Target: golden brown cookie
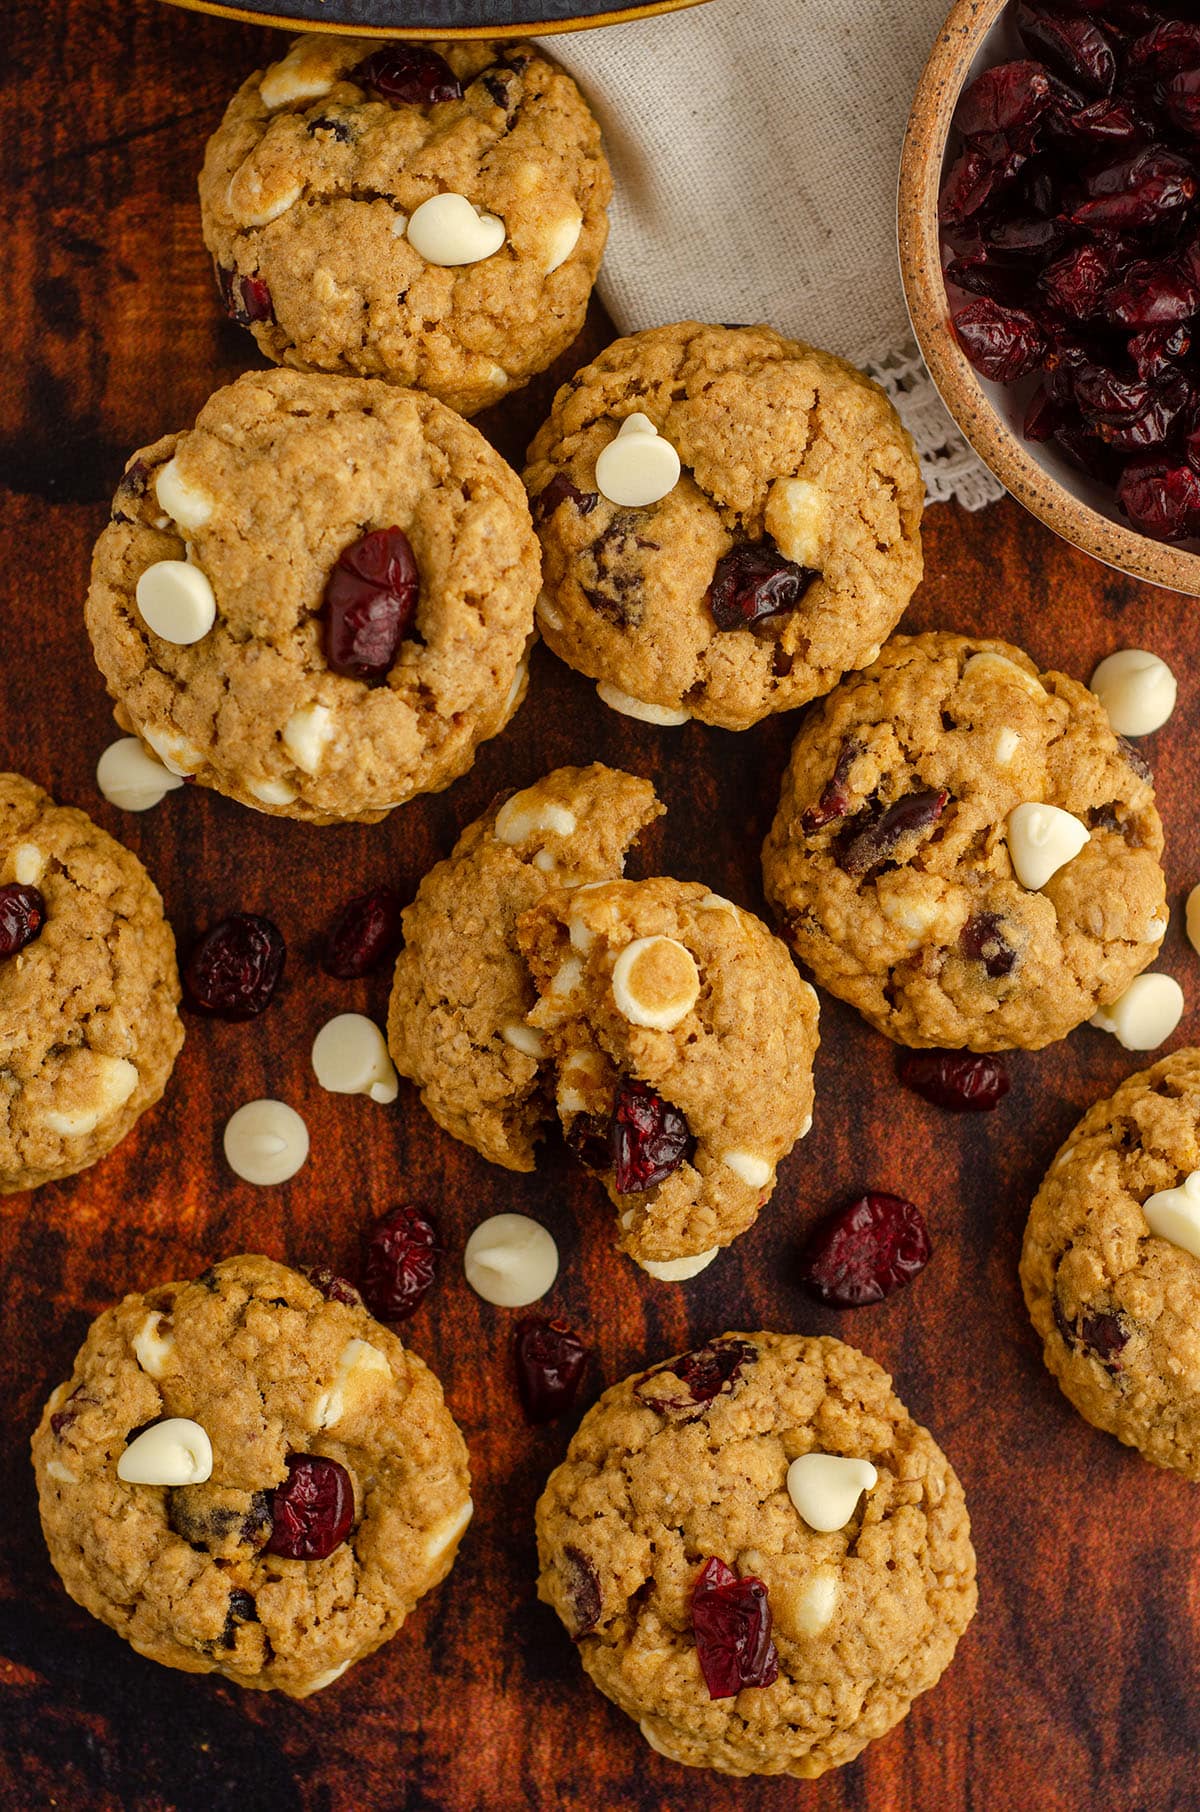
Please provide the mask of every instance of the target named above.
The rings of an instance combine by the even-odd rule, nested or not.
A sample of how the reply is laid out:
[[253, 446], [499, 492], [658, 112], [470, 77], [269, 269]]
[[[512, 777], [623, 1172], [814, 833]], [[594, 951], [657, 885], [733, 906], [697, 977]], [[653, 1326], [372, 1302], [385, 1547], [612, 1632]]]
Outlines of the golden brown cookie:
[[471, 766], [478, 745], [504, 727], [523, 697], [539, 569], [538, 551], [520, 481], [475, 429], [431, 397], [366, 380], [276, 371], [248, 373], [208, 399], [193, 429], [167, 436], [134, 456], [117, 491], [111, 522], [96, 544], [86, 617], [94, 649], [123, 726], [133, 730], [168, 766], [259, 810], [312, 821], [376, 820], [415, 794], [442, 789]]
[[1182, 1048], [1125, 1081], [1112, 1096], [1093, 1105], [1058, 1152], [1034, 1200], [1024, 1238], [1021, 1275], [1027, 1305], [1043, 1347], [1045, 1363], [1072, 1404], [1087, 1421], [1139, 1450], [1146, 1459], [1200, 1480], [1200, 1050]]
[[111, 1151], [162, 1094], [185, 1034], [176, 1009], [180, 994], [174, 943], [158, 891], [138, 859], [77, 809], [57, 805], [43, 790], [15, 773], [0, 775], [0, 1194], [21, 1191], [79, 1172]]
[[[619, 339], [559, 391], [550, 416], [533, 443], [525, 475], [543, 548], [545, 577], [537, 614], [545, 640], [567, 663], [597, 681], [606, 703], [652, 722], [677, 724], [691, 717], [736, 730], [826, 692], [845, 671], [867, 664], [896, 624], [921, 576], [922, 481], [911, 442], [884, 393], [850, 364], [763, 327], [727, 328], [686, 322]], [[629, 506], [632, 490], [624, 437], [645, 424], [633, 437], [653, 471], [670, 459], [647, 438], [647, 429], [676, 451], [678, 479], [655, 503]], [[624, 461], [617, 484], [604, 475], [615, 458]]]
[[42, 1522], [52, 1560], [71, 1596], [152, 1660], [189, 1672], [216, 1672], [241, 1685], [302, 1697], [328, 1684], [395, 1633], [420, 1597], [447, 1574], [471, 1513], [466, 1449], [434, 1375], [388, 1330], [370, 1317], [352, 1287], [325, 1273], [325, 1293], [297, 1272], [262, 1256], [242, 1255], [218, 1263], [198, 1279], [132, 1294], [94, 1321], [69, 1381], [52, 1393], [32, 1442]]
[[[941, 632], [892, 639], [868, 671], [847, 677], [800, 729], [764, 853], [765, 890], [793, 947], [822, 987], [852, 1003], [874, 1025], [901, 1044], [988, 1049], [1043, 1047], [1114, 1001], [1153, 959], [1167, 927], [1160, 823], [1149, 773], [1137, 752], [1113, 733], [1099, 700], [1080, 683], [1057, 672], [1040, 673], [1027, 655], [1009, 644]], [[1045, 865], [1066, 857], [1045, 879]]]
[[961, 1486], [945, 1455], [894, 1395], [888, 1375], [864, 1354], [832, 1338], [733, 1333], [610, 1388], [586, 1416], [538, 1503], [539, 1596], [557, 1610], [596, 1686], [637, 1722], [651, 1747], [674, 1761], [734, 1774], [788, 1774], [808, 1779], [849, 1760], [903, 1718], [915, 1697], [939, 1679], [976, 1608], [975, 1559]]
[[533, 45], [465, 42], [414, 45], [314, 33], [297, 39], [285, 56], [243, 83], [208, 145], [200, 181], [203, 228], [226, 306], [272, 360], [304, 369], [354, 373], [424, 389], [468, 415], [521, 386], [568, 347], [580, 329], [604, 248], [611, 181], [596, 122], [571, 78]]
[[555, 887], [591, 882], [620, 874], [629, 844], [662, 811], [650, 782], [596, 763], [586, 768], [560, 768], [496, 804], [463, 832], [450, 856], [430, 870], [403, 916], [405, 945], [397, 961], [388, 1021], [388, 1045], [399, 1072], [418, 1084], [422, 1100], [439, 1125], [492, 1161], [517, 1170], [533, 1170], [536, 1142], [553, 1110], [543, 1072], [541, 1038], [524, 1020], [537, 999], [514, 937], [517, 917]]

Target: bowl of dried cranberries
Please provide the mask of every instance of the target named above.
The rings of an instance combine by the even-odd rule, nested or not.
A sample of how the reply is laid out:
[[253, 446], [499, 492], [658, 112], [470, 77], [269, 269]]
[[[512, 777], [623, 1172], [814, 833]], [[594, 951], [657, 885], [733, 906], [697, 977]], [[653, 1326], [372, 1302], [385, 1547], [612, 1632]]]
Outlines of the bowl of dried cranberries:
[[899, 203], [900, 267], [914, 329], [938, 391], [967, 439], [1010, 492], [1064, 538], [1111, 565], [1172, 590], [1200, 595], [1200, 15], [1189, 0], [957, 0], [919, 83], [903, 151]]

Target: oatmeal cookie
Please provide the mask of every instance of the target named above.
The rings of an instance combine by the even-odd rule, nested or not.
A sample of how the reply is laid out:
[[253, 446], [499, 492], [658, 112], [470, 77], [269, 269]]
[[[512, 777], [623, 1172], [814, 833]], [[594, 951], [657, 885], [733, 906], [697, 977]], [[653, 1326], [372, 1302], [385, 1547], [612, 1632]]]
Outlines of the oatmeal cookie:
[[414, 45], [312, 33], [297, 39], [285, 57], [245, 81], [208, 145], [200, 181], [203, 230], [228, 312], [251, 329], [261, 350], [278, 364], [383, 378], [427, 391], [468, 415], [526, 383], [570, 345], [581, 327], [605, 245], [611, 181], [598, 126], [571, 78], [533, 45], [466, 42]]
[[765, 890], [793, 946], [819, 984], [852, 1004], [876, 1027], [902, 1044], [987, 1050], [1043, 1047], [1117, 999], [1154, 957], [1167, 926], [1161, 828], [1148, 769], [1138, 754], [1113, 733], [1099, 700], [1080, 683], [1057, 672], [1040, 673], [1027, 654], [1008, 644], [940, 632], [892, 639], [868, 671], [848, 677], [800, 729], [764, 853]]
[[346, 1282], [320, 1273], [324, 1287], [263, 1256], [224, 1259], [192, 1283], [172, 1283], [129, 1296], [93, 1323], [70, 1378], [49, 1399], [32, 1443], [43, 1528], [53, 1562], [71, 1596], [152, 1660], [187, 1671], [219, 1673], [238, 1684], [302, 1697], [325, 1686], [395, 1633], [421, 1596], [448, 1574], [471, 1513], [466, 1449], [434, 1375], [386, 1328], [374, 1321]]
[[1182, 1048], [1125, 1081], [1112, 1096], [1095, 1104], [1077, 1125], [1054, 1160], [1034, 1200], [1024, 1238], [1020, 1278], [1047, 1366], [1070, 1401], [1087, 1421], [1139, 1450], [1146, 1459], [1200, 1480], [1200, 1050]]
[[[546, 641], [564, 661], [595, 680], [608, 703], [654, 722], [680, 722], [690, 716], [736, 730], [826, 692], [846, 670], [867, 665], [896, 624], [921, 576], [922, 481], [911, 442], [884, 393], [850, 364], [763, 327], [727, 328], [687, 322], [618, 340], [562, 388], [530, 451], [526, 478], [543, 547], [544, 577], [537, 617]], [[642, 508], [615, 500], [635, 494], [604, 476], [619, 438], [642, 427], [632, 438], [657, 465], [669, 458], [650, 436], [675, 449], [677, 483]]]
[[183, 1041], [174, 940], [157, 890], [138, 859], [77, 809], [57, 805], [44, 790], [15, 773], [0, 775], [0, 1193], [23, 1191], [79, 1172], [111, 1151], [162, 1094]]
[[[584, 1419], [538, 1504], [539, 1595], [557, 1611], [597, 1686], [634, 1720], [653, 1749], [675, 1761], [734, 1774], [788, 1774], [809, 1779], [851, 1759], [905, 1716], [914, 1698], [938, 1681], [976, 1608], [975, 1559], [961, 1486], [945, 1455], [894, 1395], [888, 1375], [867, 1356], [833, 1338], [733, 1333], [610, 1388]], [[735, 1622], [721, 1653], [721, 1592]], [[715, 1601], [705, 1593], [716, 1574]]]
[[690, 1275], [752, 1224], [774, 1189], [777, 1165], [812, 1125], [812, 1062], [818, 1043], [816, 994], [799, 976], [784, 945], [755, 916], [698, 884], [656, 879], [616, 881], [551, 893], [519, 919], [516, 933], [540, 999], [526, 1021], [538, 1033], [555, 1076], [557, 1107], [569, 1148], [601, 1177], [618, 1213], [618, 1246], [666, 1277]]
[[539, 568], [538, 551], [520, 481], [475, 430], [434, 398], [367, 380], [276, 371], [248, 373], [208, 399], [193, 429], [165, 437], [130, 460], [94, 555], [86, 621], [122, 727], [135, 732], [168, 766], [259, 810], [315, 822], [376, 820], [417, 793], [440, 790], [468, 769], [479, 744], [503, 728], [523, 698]]
[[560, 768], [497, 804], [464, 831], [451, 854], [424, 877], [415, 900], [403, 913], [404, 947], [397, 961], [389, 1011], [388, 1043], [398, 1071], [418, 1085], [425, 1105], [439, 1125], [495, 1163], [524, 1172], [535, 1168], [535, 1144], [553, 1110], [543, 1072], [542, 1037], [524, 1022], [537, 997], [515, 942], [517, 917], [557, 886], [583, 884], [620, 874], [628, 846], [662, 811], [650, 782], [596, 763], [587, 768]]

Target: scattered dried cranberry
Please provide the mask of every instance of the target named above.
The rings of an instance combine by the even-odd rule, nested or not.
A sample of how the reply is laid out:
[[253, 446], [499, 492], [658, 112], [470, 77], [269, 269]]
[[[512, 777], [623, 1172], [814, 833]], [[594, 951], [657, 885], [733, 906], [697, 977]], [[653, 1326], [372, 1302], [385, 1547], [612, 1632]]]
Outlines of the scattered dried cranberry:
[[738, 542], [718, 561], [708, 593], [708, 601], [717, 629], [724, 631], [751, 627], [796, 609], [811, 585], [821, 575], [815, 570], [787, 560], [768, 538], [758, 542]]
[[341, 552], [326, 585], [323, 604], [325, 661], [333, 672], [375, 684], [385, 681], [403, 640], [410, 632], [417, 609], [419, 574], [411, 545], [403, 529], [395, 527], [373, 531]]
[[563, 1571], [565, 1589], [574, 1617], [573, 1639], [579, 1641], [594, 1629], [599, 1619], [602, 1606], [602, 1598], [598, 1574], [592, 1562], [578, 1549], [567, 1545], [563, 1551]]
[[848, 787], [849, 773], [854, 761], [863, 751], [863, 744], [854, 738], [848, 738], [843, 741], [836, 760], [832, 776], [816, 802], [801, 813], [800, 824], [804, 835], [811, 835], [829, 823], [844, 817], [849, 808], [852, 796]]
[[213, 925], [194, 945], [181, 975], [188, 1006], [230, 1021], [244, 1021], [261, 1014], [272, 1001], [285, 965], [286, 947], [282, 933], [270, 919], [256, 914], [235, 914]]
[[692, 1621], [699, 1664], [711, 1700], [732, 1697], [743, 1689], [767, 1687], [779, 1676], [778, 1656], [771, 1638], [771, 1615], [766, 1585], [755, 1576], [738, 1577], [723, 1561], [712, 1557], [703, 1566], [692, 1592]]
[[361, 1290], [368, 1309], [379, 1320], [391, 1323], [405, 1321], [415, 1312], [433, 1282], [436, 1274], [437, 1234], [432, 1221], [413, 1208], [398, 1207], [377, 1218], [365, 1236]]
[[618, 1082], [610, 1131], [614, 1187], [620, 1195], [643, 1193], [660, 1184], [691, 1156], [696, 1144], [684, 1115], [647, 1084], [625, 1076]]
[[436, 52], [416, 44], [393, 43], [376, 50], [351, 70], [348, 79], [359, 86], [372, 91], [382, 100], [394, 104], [430, 105], [462, 99], [462, 85], [444, 58]]
[[930, 829], [941, 817], [950, 795], [943, 790], [921, 790], [905, 795], [888, 806], [877, 799], [851, 818], [833, 842], [834, 858], [844, 872], [856, 879], [866, 877], [892, 858], [901, 843]]
[[923, 1216], [914, 1205], [892, 1194], [871, 1192], [826, 1218], [815, 1228], [802, 1252], [800, 1278], [824, 1303], [841, 1308], [852, 1308], [878, 1302], [911, 1281], [925, 1267], [933, 1251]]
[[517, 1324], [514, 1347], [518, 1391], [526, 1421], [534, 1427], [553, 1421], [572, 1408], [586, 1364], [587, 1350], [575, 1331], [563, 1320], [524, 1316]]
[[308, 1280], [326, 1299], [354, 1307], [364, 1307], [362, 1295], [350, 1282], [326, 1266], [302, 1267], [302, 1273]]
[[40, 935], [46, 921], [46, 905], [42, 893], [34, 886], [17, 883], [11, 883], [0, 887], [0, 958], [14, 956]]
[[1001, 1059], [992, 1054], [976, 1054], [964, 1051], [926, 1050], [905, 1050], [898, 1057], [898, 1073], [902, 1083], [933, 1103], [953, 1112], [976, 1112], [994, 1109], [1010, 1087], [1010, 1079]]
[[[706, 1345], [667, 1362], [646, 1374], [633, 1389], [641, 1400], [660, 1410], [675, 1410], [706, 1404], [733, 1389], [743, 1369], [758, 1360], [758, 1349], [746, 1341], [722, 1337], [709, 1341]], [[650, 1387], [653, 1380], [668, 1376], [678, 1378], [687, 1388], [687, 1399], [668, 1395]]]
[[241, 276], [236, 271], [217, 264], [215, 270], [218, 287], [226, 313], [241, 326], [248, 326], [256, 322], [273, 322], [275, 317], [271, 292], [264, 279], [254, 276]]
[[533, 501], [532, 512], [537, 521], [547, 520], [564, 502], [571, 502], [580, 515], [590, 514], [599, 501], [598, 493], [580, 491], [564, 472], [558, 472]]
[[265, 1551], [283, 1557], [306, 1560], [323, 1560], [346, 1539], [354, 1518], [354, 1491], [348, 1472], [337, 1461], [316, 1455], [294, 1454], [287, 1457], [288, 1479], [274, 1490], [271, 1502], [272, 1530]]
[[1017, 961], [1017, 953], [1003, 935], [1001, 916], [993, 912], [982, 912], [969, 918], [960, 933], [959, 946], [965, 956], [982, 964], [990, 979], [1001, 979], [1011, 973]]
[[338, 979], [357, 979], [397, 953], [402, 942], [402, 899], [393, 889], [382, 886], [349, 900], [337, 912], [327, 932], [321, 961], [326, 973]]

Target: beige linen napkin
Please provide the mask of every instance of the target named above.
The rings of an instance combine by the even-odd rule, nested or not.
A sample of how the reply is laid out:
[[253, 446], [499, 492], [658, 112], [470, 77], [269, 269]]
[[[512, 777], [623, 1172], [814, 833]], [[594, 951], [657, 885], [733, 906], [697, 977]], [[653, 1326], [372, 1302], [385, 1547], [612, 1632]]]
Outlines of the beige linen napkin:
[[769, 323], [845, 356], [871, 373], [891, 395], [919, 447], [931, 502], [953, 497], [974, 510], [1001, 495], [1001, 488], [962, 440], [937, 396], [912, 338], [897, 270], [895, 212], [899, 154], [911, 97], [949, 0], [710, 0], [692, 10], [546, 40], [546, 48], [575, 74], [601, 118], [615, 177], [612, 234], [598, 288], [617, 325], [626, 332], [681, 318]]

